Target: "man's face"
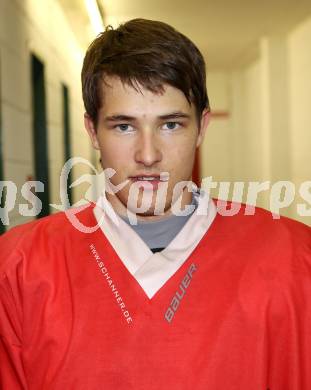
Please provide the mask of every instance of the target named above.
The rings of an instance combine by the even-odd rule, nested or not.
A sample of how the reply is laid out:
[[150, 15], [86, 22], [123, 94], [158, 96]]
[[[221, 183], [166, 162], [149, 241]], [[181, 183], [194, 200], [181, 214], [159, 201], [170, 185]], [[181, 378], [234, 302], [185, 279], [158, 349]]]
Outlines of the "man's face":
[[[85, 125], [91, 138], [94, 147], [100, 151], [103, 169], [112, 168], [117, 172], [109, 181], [115, 186], [128, 181], [126, 185], [114, 195], [106, 194], [116, 212], [126, 214], [126, 208], [139, 215], [152, 218], [152, 217], [162, 201], [165, 214], [169, 214], [172, 202], [181, 197], [183, 205], [191, 203], [191, 194], [187, 188], [179, 188], [175, 185], [182, 181], [191, 181], [192, 171], [196, 148], [201, 144], [208, 120], [208, 111], [203, 112], [200, 131], [199, 131], [194, 104], [190, 105], [181, 91], [169, 85], [164, 85], [164, 94], [155, 94], [140, 86], [141, 93], [130, 86], [123, 84], [118, 77], [107, 77], [104, 86], [104, 102], [99, 112], [98, 121], [96, 129], [90, 118], [85, 114]], [[137, 213], [137, 207], [144, 210]], [[142, 199], [146, 204], [142, 208]], [[160, 178], [161, 173], [165, 174]]]

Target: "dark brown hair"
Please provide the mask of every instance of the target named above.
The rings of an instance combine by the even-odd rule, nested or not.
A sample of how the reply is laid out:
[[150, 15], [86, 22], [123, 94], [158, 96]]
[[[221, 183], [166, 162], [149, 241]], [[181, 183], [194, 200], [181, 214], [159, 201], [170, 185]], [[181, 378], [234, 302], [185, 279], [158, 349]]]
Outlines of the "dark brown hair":
[[122, 82], [129, 85], [138, 90], [140, 85], [154, 93], [163, 93], [163, 84], [168, 84], [182, 91], [190, 104], [195, 104], [198, 121], [200, 118], [203, 110], [210, 107], [206, 87], [206, 80], [205, 63], [202, 55], [192, 41], [169, 25], [162, 22], [138, 18], [131, 20], [114, 29], [110, 26], [91, 43], [85, 55], [82, 71], [82, 93], [86, 111], [93, 121], [97, 124], [99, 110], [103, 104], [102, 85], [105, 76], [119, 76]]

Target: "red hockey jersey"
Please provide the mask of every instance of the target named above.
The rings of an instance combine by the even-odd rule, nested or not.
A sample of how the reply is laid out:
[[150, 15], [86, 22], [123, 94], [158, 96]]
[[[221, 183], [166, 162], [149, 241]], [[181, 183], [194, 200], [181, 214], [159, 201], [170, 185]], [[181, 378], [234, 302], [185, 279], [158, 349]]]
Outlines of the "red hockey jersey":
[[76, 215], [83, 226], [93, 226], [102, 218], [101, 228], [88, 233], [79, 230], [61, 213], [14, 228], [0, 238], [0, 388], [6, 390], [22, 389], [39, 390], [96, 390], [100, 389], [171, 390], [311, 390], [311, 229], [305, 225], [285, 218], [274, 220], [268, 212], [257, 208], [254, 216], [245, 216], [243, 206], [236, 216], [226, 217], [216, 213], [214, 203], [210, 201], [207, 215], [193, 215], [179, 234], [163, 252], [153, 254], [130, 227], [124, 222], [117, 226], [94, 204], [82, 209]]

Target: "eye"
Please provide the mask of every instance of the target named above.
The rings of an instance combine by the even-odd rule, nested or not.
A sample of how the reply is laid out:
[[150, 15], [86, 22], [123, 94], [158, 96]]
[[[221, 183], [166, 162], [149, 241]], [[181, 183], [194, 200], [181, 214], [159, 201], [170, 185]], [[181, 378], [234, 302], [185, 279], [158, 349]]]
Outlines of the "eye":
[[181, 125], [179, 122], [166, 122], [164, 125], [164, 130], [174, 130], [178, 129]]
[[114, 128], [119, 130], [121, 132], [128, 132], [133, 130], [133, 127], [128, 124], [120, 124], [115, 126], [114, 127]]

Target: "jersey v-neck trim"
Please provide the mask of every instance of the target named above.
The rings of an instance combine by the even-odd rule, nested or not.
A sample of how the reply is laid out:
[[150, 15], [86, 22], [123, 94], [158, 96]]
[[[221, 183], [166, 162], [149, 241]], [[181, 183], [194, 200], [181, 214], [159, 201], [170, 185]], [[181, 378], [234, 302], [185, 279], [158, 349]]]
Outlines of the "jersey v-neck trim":
[[129, 272], [136, 280], [150, 300], [179, 269], [189, 257], [199, 243], [210, 227], [215, 218], [217, 213], [215, 204], [209, 197], [207, 193], [194, 193], [197, 198], [198, 206], [192, 215], [184, 226], [166, 248], [159, 252], [153, 253], [146, 244], [134, 230], [121, 218], [114, 212], [110, 203], [104, 195], [99, 199], [93, 210], [97, 222], [102, 232], [109, 241], [113, 248], [124, 265]]

